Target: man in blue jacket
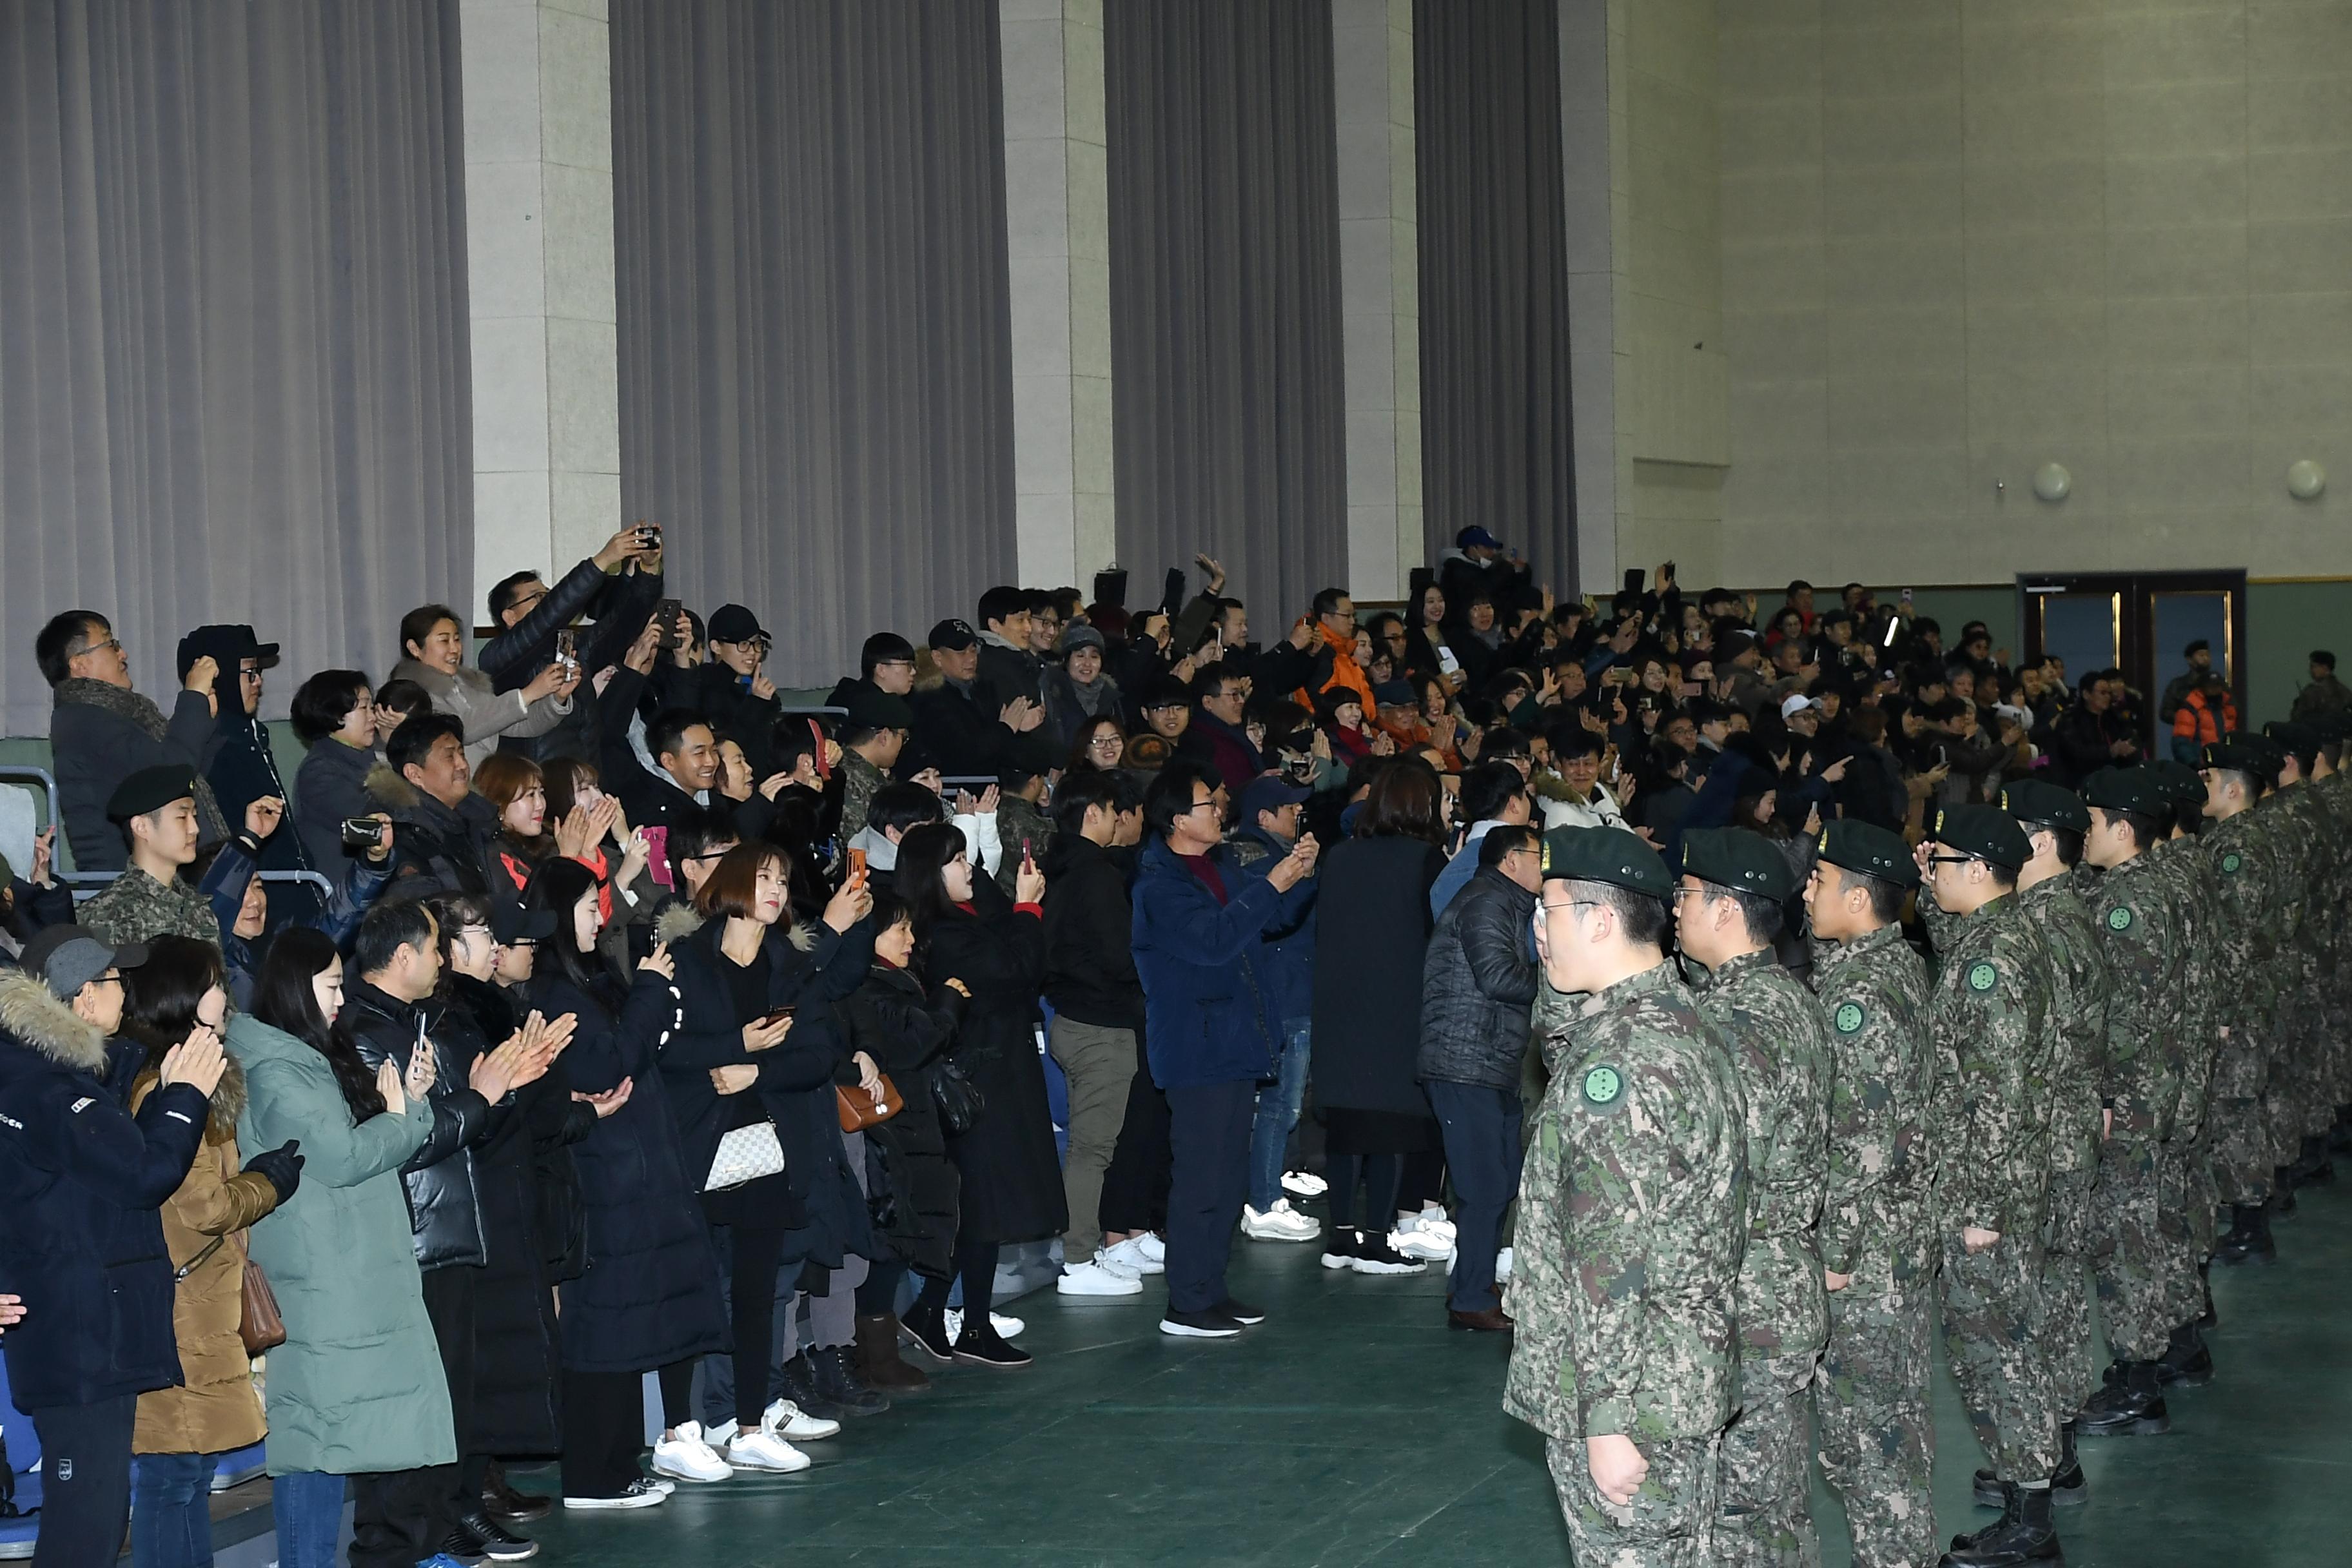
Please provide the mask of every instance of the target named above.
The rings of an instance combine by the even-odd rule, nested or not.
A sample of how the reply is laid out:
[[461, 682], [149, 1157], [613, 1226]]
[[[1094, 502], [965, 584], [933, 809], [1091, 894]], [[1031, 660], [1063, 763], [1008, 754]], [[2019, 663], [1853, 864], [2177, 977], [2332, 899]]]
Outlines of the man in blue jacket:
[[210, 1094], [225, 1069], [219, 1038], [202, 1027], [163, 1058], [160, 1086], [133, 1118], [107, 1088], [108, 1038], [122, 1016], [121, 969], [144, 962], [144, 949], [110, 947], [75, 925], [47, 928], [24, 952], [26, 973], [0, 975], [0, 1292], [23, 1299], [25, 1322], [4, 1340], [13, 1401], [31, 1416], [48, 1466], [35, 1565], [79, 1568], [116, 1560], [128, 1517], [132, 1431], [138, 1394], [183, 1383], [173, 1320], [173, 1280], [158, 1211], [185, 1180], [207, 1124]]
[[[1254, 1239], [1304, 1242], [1320, 1237], [1320, 1222], [1294, 1209], [1284, 1194], [1286, 1154], [1290, 1132], [1299, 1121], [1309, 1058], [1316, 922], [1315, 883], [1310, 880], [1299, 889], [1301, 900], [1295, 912], [1269, 922], [1260, 932], [1253, 966], [1276, 1029], [1279, 1050], [1274, 1079], [1258, 1093], [1249, 1153], [1248, 1193], [1240, 1228]], [[1289, 854], [1301, 835], [1301, 807], [1311, 791], [1268, 772], [1247, 783], [1235, 805], [1231, 853], [1245, 876], [1263, 879]]]
[[1296, 915], [1312, 891], [1299, 887], [1314, 868], [1318, 851], [1312, 836], [1303, 837], [1261, 879], [1245, 875], [1223, 844], [1217, 777], [1196, 763], [1181, 758], [1170, 761], [1145, 795], [1146, 841], [1133, 893], [1132, 951], [1145, 994], [1147, 1053], [1152, 1074], [1170, 1101], [1172, 1160], [1166, 1263], [1169, 1305], [1160, 1328], [1171, 1335], [1223, 1339], [1264, 1320], [1263, 1311], [1231, 1299], [1224, 1281], [1232, 1238], [1246, 1193], [1248, 1152], [1258, 1083], [1274, 1076], [1277, 1027], [1254, 963], [1262, 931]]

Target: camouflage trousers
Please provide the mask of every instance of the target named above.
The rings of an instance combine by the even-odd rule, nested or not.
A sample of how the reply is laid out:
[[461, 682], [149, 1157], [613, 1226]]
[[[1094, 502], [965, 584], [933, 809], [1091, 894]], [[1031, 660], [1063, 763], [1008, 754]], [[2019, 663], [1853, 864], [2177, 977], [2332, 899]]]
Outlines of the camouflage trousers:
[[1967, 1253], [1956, 1225], [1943, 1241], [1943, 1327], [1949, 1365], [1972, 1431], [2002, 1480], [2042, 1480], [2055, 1473], [2060, 1459], [2059, 1418], [2044, 1340], [2045, 1316], [2042, 1292], [2042, 1259], [2038, 1239], [2010, 1234], [1979, 1253]]
[[2208, 1121], [2211, 1130], [2210, 1162], [2218, 1201], [2237, 1205], [2259, 1205], [2270, 1195], [2277, 1162], [2273, 1158], [2266, 1111], [2263, 1098], [2217, 1094], [2210, 1104]]
[[2103, 1144], [2097, 1195], [2104, 1229], [2097, 1254], [2097, 1288], [2110, 1348], [2118, 1361], [2158, 1360], [2168, 1349], [2171, 1331], [2186, 1320], [2176, 1314], [2183, 1268], [2195, 1280], [2186, 1217], [2165, 1205], [2161, 1149], [2153, 1140], [2114, 1138]]
[[1605, 1499], [1591, 1479], [1585, 1442], [1580, 1438], [1546, 1438], [1546, 1458], [1562, 1509], [1577, 1568], [1712, 1568], [1719, 1561], [1715, 1549], [1720, 1432], [1704, 1436], [1639, 1444], [1650, 1468], [1630, 1507]]
[[1935, 1302], [1932, 1272], [1923, 1268], [1895, 1280], [1858, 1276], [1851, 1287], [1827, 1295], [1831, 1336], [1814, 1384], [1821, 1460], [1824, 1476], [1843, 1502], [1849, 1521], [1854, 1568], [1919, 1568], [1936, 1556], [1931, 1483], [1935, 1433], [1928, 1402]]
[[2060, 1419], [2064, 1420], [2101, 1384], [2093, 1363], [2089, 1304], [2092, 1262], [2102, 1231], [2093, 1199], [2099, 1171], [2094, 1166], [2083, 1170], [2053, 1171], [2049, 1179], [2049, 1218], [2046, 1226], [2042, 1283], [2045, 1321], [2044, 1340]]
[[2185, 1324], [2201, 1314], [2205, 1289], [2201, 1266], [2210, 1256], [2218, 1235], [2217, 1203], [2207, 1151], [2198, 1142], [2180, 1146], [2168, 1140], [2158, 1152], [2159, 1202], [2164, 1221], [2177, 1224], [2181, 1239], [2179, 1250], [2165, 1269], [2165, 1313], [2170, 1324]]
[[1718, 1479], [1720, 1514], [1715, 1538], [1715, 1563], [1765, 1568], [1817, 1568], [1821, 1562], [1819, 1536], [1810, 1512], [1811, 1464], [1807, 1433], [1806, 1393], [1816, 1373], [1816, 1356], [1744, 1357], [1741, 1365], [1741, 1408], [1723, 1436]]

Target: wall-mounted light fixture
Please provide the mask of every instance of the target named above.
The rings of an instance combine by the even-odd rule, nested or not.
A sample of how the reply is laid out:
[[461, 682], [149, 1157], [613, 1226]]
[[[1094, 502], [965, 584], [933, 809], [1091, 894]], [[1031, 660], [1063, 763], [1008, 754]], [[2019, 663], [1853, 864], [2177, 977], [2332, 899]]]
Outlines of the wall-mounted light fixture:
[[2326, 474], [2323, 465], [2311, 459], [2302, 459], [2292, 464], [2287, 470], [2286, 480], [2290, 494], [2299, 500], [2316, 500], [2326, 489]]
[[2034, 493], [2043, 501], [2053, 503], [2063, 501], [2071, 492], [2071, 473], [2063, 464], [2052, 460], [2036, 470], [2033, 479]]

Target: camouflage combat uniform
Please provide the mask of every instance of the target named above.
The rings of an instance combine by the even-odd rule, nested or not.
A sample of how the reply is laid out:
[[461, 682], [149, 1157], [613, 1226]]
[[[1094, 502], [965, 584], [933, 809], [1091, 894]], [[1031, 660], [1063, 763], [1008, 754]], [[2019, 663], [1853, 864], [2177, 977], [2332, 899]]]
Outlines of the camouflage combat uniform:
[[[2021, 901], [2011, 893], [1944, 923], [1931, 1009], [1937, 1070], [1930, 1142], [1937, 1152], [1936, 1220], [1942, 1251], [1945, 1339], [1952, 1373], [1974, 1433], [2001, 1480], [2041, 1483], [2055, 1472], [2061, 1458], [2053, 1384], [2044, 1341], [2042, 1235], [2046, 1219], [2055, 981], [2046, 943], [2030, 927]], [[1978, 1253], [1965, 1249], [1964, 1227], [1996, 1231], [2000, 1239]]]
[[1001, 861], [993, 877], [1008, 898], [1013, 894], [1021, 867], [1024, 841], [1041, 865], [1055, 830], [1051, 820], [1039, 806], [1020, 796], [1007, 794], [1001, 795], [996, 816]]
[[2331, 1125], [2345, 1104], [2352, 1103], [2352, 868], [2346, 866], [2347, 852], [2352, 852], [2352, 775], [2339, 770], [2312, 782], [2315, 798], [2326, 808], [2339, 848], [2325, 867], [2325, 954], [2321, 1004], [2326, 1015], [2322, 1086]]
[[2043, 1279], [2045, 1334], [2060, 1418], [2066, 1419], [2100, 1384], [2092, 1358], [2089, 1295], [2093, 1253], [2103, 1226], [2094, 1215], [2093, 1191], [2098, 1180], [2102, 1075], [2107, 1047], [2108, 974], [2079, 877], [2061, 873], [2016, 894], [2026, 922], [2047, 943], [2057, 984], [2049, 1074], [2051, 1089], [2049, 1189]]
[[1721, 1521], [1716, 1539], [1717, 1563], [1805, 1565], [1820, 1562], [1819, 1538], [1809, 1511], [1811, 1473], [1802, 1404], [1829, 1333], [1816, 1230], [1825, 1188], [1830, 1066], [1826, 1023], [1818, 1002], [1768, 949], [1730, 960], [1699, 980], [1696, 987], [1701, 1013], [1727, 1040], [1746, 1097], [1745, 1137], [1749, 1181], [1748, 1238], [1738, 1280], [1741, 1408], [1725, 1434], [1719, 1473]]
[[[1701, 1568], [1713, 1563], [1718, 1447], [1737, 1402], [1738, 1351], [1733, 1318], [1738, 1258], [1748, 1227], [1743, 1095], [1723, 1043], [1667, 964], [1575, 1002], [1545, 1044], [1555, 1074], [1544, 1095], [1522, 1180], [1515, 1260], [1506, 1307], [1517, 1324], [1504, 1401], [1506, 1411], [1546, 1433], [1548, 1456], [1577, 1563], [1584, 1568]], [[1633, 1504], [1623, 1508], [1603, 1498], [1590, 1476], [1585, 1439], [1620, 1434], [1636, 1441], [1650, 1468]]]
[[1830, 1332], [1815, 1394], [1822, 1471], [1845, 1505], [1856, 1568], [1916, 1568], [1935, 1556], [1931, 1479], [1935, 1435], [1929, 1405], [1937, 1247], [1928, 1208], [1932, 1171], [1925, 1141], [1934, 1072], [1927, 1015], [1929, 985], [1925, 965], [1895, 924], [1842, 944], [1817, 942], [1811, 978], [1832, 1028], [1828, 1173], [1818, 1241], [1823, 1267], [1852, 1280], [1827, 1297]]
[[839, 837], [845, 847], [869, 825], [869, 813], [874, 795], [888, 782], [879, 768], [855, 752], [844, 751], [840, 764], [843, 781]]
[[2273, 818], [2275, 857], [2294, 913], [2293, 926], [2281, 934], [2280, 1005], [2276, 1015], [2274, 1063], [2282, 1078], [2272, 1124], [2273, 1164], [2293, 1164], [2301, 1157], [2303, 1138], [2322, 1132], [2335, 1121], [2328, 1080], [2328, 1015], [2321, 1000], [2326, 985], [2329, 882], [2337, 870], [2343, 847], [2335, 816], [2307, 783], [2298, 783], [2277, 791], [2263, 804]]
[[2173, 1135], [2185, 1073], [2180, 998], [2179, 922], [2165, 871], [2142, 854], [2109, 870], [2097, 886], [2096, 927], [2114, 986], [2107, 1008], [2105, 1074], [2100, 1092], [2112, 1110], [2112, 1128], [2099, 1150], [2098, 1209], [2105, 1229], [2097, 1252], [2098, 1290], [2109, 1343], [2118, 1361], [2153, 1361], [2161, 1358], [2177, 1326], [2180, 1272], [2195, 1273], [2186, 1217], [2165, 1202], [2166, 1143]]
[[2249, 810], [2219, 823], [2198, 842], [2212, 870], [2216, 900], [2208, 977], [2218, 1011], [2218, 1045], [2209, 1102], [2212, 1169], [2221, 1201], [2252, 1206], [2265, 1201], [2272, 1188], [2274, 1167], [2263, 1110], [2271, 1068], [2268, 1042], [2274, 1003], [2276, 969], [2273, 943], [2271, 867]]
[[142, 943], [163, 934], [177, 934], [219, 945], [222, 927], [206, 896], [176, 880], [166, 886], [135, 866], [126, 868], [114, 882], [79, 909], [75, 921], [110, 944]]
[[2160, 1199], [2165, 1215], [2178, 1219], [2187, 1235], [2185, 1269], [2168, 1274], [2167, 1316], [2173, 1324], [2185, 1324], [2201, 1314], [2204, 1300], [2203, 1264], [2211, 1255], [2219, 1232], [2217, 1207], [2220, 1201], [2212, 1166], [2210, 1098], [2214, 1064], [2221, 1040], [2212, 968], [2216, 903], [2213, 866], [2192, 837], [2159, 841], [2137, 858], [2149, 863], [2141, 874], [2157, 876], [2175, 914], [2173, 985], [2180, 1075], [2170, 1129], [2159, 1147]]

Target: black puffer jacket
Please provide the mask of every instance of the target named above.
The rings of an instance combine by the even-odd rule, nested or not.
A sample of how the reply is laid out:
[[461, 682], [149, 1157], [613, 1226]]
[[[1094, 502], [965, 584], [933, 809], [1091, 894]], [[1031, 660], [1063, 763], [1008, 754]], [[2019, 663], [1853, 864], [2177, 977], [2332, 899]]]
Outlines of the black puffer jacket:
[[870, 966], [863, 986], [839, 1006], [852, 1052], [866, 1051], [897, 1087], [905, 1107], [897, 1116], [866, 1131], [869, 1147], [879, 1150], [896, 1210], [885, 1231], [889, 1247], [917, 1272], [938, 1279], [949, 1276], [960, 1210], [960, 1178], [940, 1125], [931, 1087], [931, 1074], [955, 1037], [966, 1003], [962, 994], [942, 984], [935, 1000], [928, 1000], [916, 975], [877, 958]]
[[1540, 975], [1532, 952], [1531, 921], [1538, 900], [1495, 868], [1476, 871], [1435, 922], [1423, 964], [1419, 1079], [1508, 1089], [1517, 1089]]
[[591, 558], [578, 563], [518, 622], [482, 647], [476, 663], [500, 694], [524, 687], [554, 660], [556, 632], [585, 614], [593, 623], [578, 629], [577, 649], [583, 679], [573, 695], [571, 712], [538, 737], [501, 736], [499, 749], [542, 760], [561, 755], [595, 759], [602, 722], [601, 703], [593, 678], [604, 668], [615, 664], [643, 628], [663, 592], [664, 577], [628, 566], [614, 576], [605, 574]]
[[472, 1149], [495, 1131], [503, 1118], [467, 1082], [474, 1062], [486, 1047], [469, 1013], [435, 1000], [411, 1005], [362, 981], [354, 981], [336, 1024], [349, 1032], [371, 1072], [389, 1058], [404, 1069], [419, 1037], [430, 1038], [436, 1052], [436, 1077], [428, 1095], [436, 1112], [432, 1133], [402, 1168], [419, 1266], [424, 1270], [456, 1265], [482, 1266], [488, 1259], [488, 1244]]
[[1059, 834], [1047, 845], [1041, 864], [1048, 881], [1044, 904], [1047, 954], [1043, 990], [1057, 1015], [1096, 1026], [1143, 1031], [1144, 997], [1130, 943], [1133, 915], [1129, 890], [1129, 856], [1100, 847], [1076, 834]]

